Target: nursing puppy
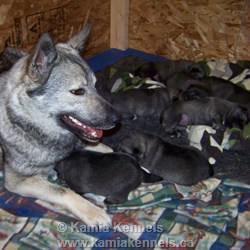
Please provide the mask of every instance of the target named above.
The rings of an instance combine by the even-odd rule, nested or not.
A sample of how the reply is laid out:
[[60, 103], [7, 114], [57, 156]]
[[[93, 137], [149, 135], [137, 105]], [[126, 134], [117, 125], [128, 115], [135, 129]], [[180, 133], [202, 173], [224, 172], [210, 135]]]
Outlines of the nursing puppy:
[[197, 149], [190, 147], [184, 147], [171, 144], [154, 135], [146, 133], [135, 132], [125, 136], [120, 141], [117, 150], [132, 155], [138, 162], [142, 166], [150, 171], [150, 173], [160, 176], [165, 180], [183, 185], [193, 185], [213, 175], [213, 170], [207, 159]]
[[199, 80], [203, 82], [211, 89], [212, 93], [211, 95], [220, 98], [225, 99], [229, 101], [237, 103], [249, 109], [250, 111], [250, 92], [241, 87], [236, 84], [232, 83], [231, 81], [216, 77], [204, 77]]
[[148, 78], [161, 82], [165, 82], [166, 79], [172, 74], [178, 72], [184, 72], [188, 74], [193, 77], [198, 78], [204, 77], [205, 73], [201, 66], [199, 64], [189, 60], [166, 60], [168, 61], [160, 62], [152, 62], [146, 63], [141, 66], [137, 69], [135, 70], [134, 75], [143, 78]]
[[85, 193], [93, 193], [99, 195], [106, 196], [105, 202], [106, 204], [121, 203], [125, 202], [130, 192], [138, 187], [142, 182], [149, 183], [160, 181], [162, 180], [162, 178], [146, 172], [140, 167], [131, 156], [120, 153], [108, 153], [104, 154], [88, 151], [80, 151], [72, 154], [68, 157], [57, 164], [55, 168], [60, 179], [64, 180], [71, 189], [78, 193], [84, 194]]
[[213, 95], [213, 92], [211, 86], [200, 80], [195, 79], [193, 78], [189, 75], [185, 73], [181, 72], [178, 72], [171, 75], [166, 79], [164, 83], [167, 88], [176, 88], [183, 92], [182, 93], [180, 99], [183, 100], [188, 100], [197, 99]]
[[250, 92], [228, 80], [212, 76], [210, 78], [209, 76], [196, 79], [187, 74], [182, 72], [178, 72], [171, 75], [164, 81], [165, 86], [168, 87], [177, 88], [183, 91], [183, 95], [185, 96], [185, 99], [195, 99], [192, 97], [200, 98], [206, 96], [212, 96], [227, 100], [233, 102], [235, 102], [246, 107], [250, 110]]
[[235, 103], [224, 100], [214, 97], [204, 97], [204, 98], [182, 102], [177, 102], [172, 104], [165, 108], [161, 115], [160, 121], [165, 131], [171, 134], [178, 131], [185, 130], [188, 125], [205, 125], [210, 126], [216, 129], [227, 127], [231, 128], [234, 127], [242, 129], [245, 124], [249, 122], [248, 111], [246, 108], [239, 105]]
[[123, 118], [135, 118], [139, 116], [149, 116], [156, 115], [159, 117], [163, 109], [169, 104], [176, 100], [178, 100], [181, 93], [181, 91], [175, 88], [156, 88], [154, 89], [133, 89], [121, 92], [112, 93], [108, 100], [115, 108], [118, 111], [123, 115]]
[[172, 74], [165, 79], [164, 84], [166, 87], [177, 88], [183, 91], [186, 91], [191, 85], [195, 85], [206, 86], [201, 80], [198, 80], [193, 78], [189, 75], [186, 73], [181, 72], [177, 72]]

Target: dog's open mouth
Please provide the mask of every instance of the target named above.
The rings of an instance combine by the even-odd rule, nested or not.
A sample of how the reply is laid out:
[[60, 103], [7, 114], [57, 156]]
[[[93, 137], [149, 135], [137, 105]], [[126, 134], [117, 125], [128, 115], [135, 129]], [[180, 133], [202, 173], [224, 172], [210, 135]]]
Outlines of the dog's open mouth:
[[69, 129], [80, 136], [82, 136], [86, 139], [90, 141], [98, 141], [103, 136], [103, 132], [101, 129], [97, 129], [83, 123], [71, 116], [65, 115], [63, 115], [62, 118], [63, 122], [69, 127]]

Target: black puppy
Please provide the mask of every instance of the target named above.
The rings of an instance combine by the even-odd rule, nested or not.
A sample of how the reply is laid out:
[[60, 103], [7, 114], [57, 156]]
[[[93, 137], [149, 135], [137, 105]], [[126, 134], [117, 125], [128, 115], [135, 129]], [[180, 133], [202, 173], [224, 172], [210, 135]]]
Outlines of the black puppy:
[[70, 188], [78, 193], [93, 193], [99, 195], [106, 196], [105, 204], [122, 203], [127, 199], [129, 192], [137, 188], [142, 182], [149, 183], [157, 182], [162, 180], [162, 178], [146, 172], [139, 166], [133, 158], [127, 155], [119, 153], [110, 153], [104, 154], [88, 151], [80, 151], [74, 153], [67, 158], [58, 163], [55, 168], [59, 178], [65, 181]]
[[181, 94], [181, 91], [175, 88], [157, 88], [153, 89], [133, 89], [121, 92], [113, 93], [110, 96], [108, 100], [123, 116], [123, 118], [133, 118], [139, 116], [149, 116], [156, 115], [159, 117], [161, 112], [165, 107], [167, 105], [178, 99]]
[[171, 134], [178, 131], [185, 130], [188, 125], [205, 125], [210, 126], [216, 129], [227, 127], [231, 128], [234, 127], [238, 128], [243, 129], [244, 125], [249, 122], [248, 111], [246, 108], [239, 105], [235, 103], [224, 100], [214, 97], [205, 97], [200, 99], [186, 101], [182, 102], [182, 101], [174, 103], [165, 108], [161, 115], [160, 121], [165, 131]]
[[193, 185], [213, 175], [213, 170], [205, 156], [201, 154], [201, 152], [194, 148], [190, 147], [176, 146], [178, 145], [171, 144], [163, 140], [159, 137], [151, 134], [138, 132], [134, 132], [121, 138], [119, 145], [117, 149], [119, 151], [127, 153], [133, 156], [138, 162], [142, 166], [147, 169], [152, 173], [161, 177], [168, 181], [184, 185]]
[[204, 76], [205, 74], [204, 70], [202, 68], [199, 64], [189, 60], [166, 60], [168, 61], [160, 62], [152, 62], [146, 63], [141, 66], [137, 69], [135, 70], [134, 75], [143, 78], [149, 78], [157, 81], [164, 82], [168, 76], [169, 77], [172, 74], [176, 72], [184, 72], [195, 78], [200, 78]]

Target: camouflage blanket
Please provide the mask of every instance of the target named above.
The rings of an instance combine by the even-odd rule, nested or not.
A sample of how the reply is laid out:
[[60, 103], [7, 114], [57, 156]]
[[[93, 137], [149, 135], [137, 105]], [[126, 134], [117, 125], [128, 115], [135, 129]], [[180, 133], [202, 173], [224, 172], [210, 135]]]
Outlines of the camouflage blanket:
[[[250, 123], [241, 130], [236, 128], [228, 129], [224, 132], [218, 131], [208, 126], [189, 126], [187, 130], [190, 143], [190, 145], [202, 150], [207, 155], [207, 151], [215, 151], [212, 149], [206, 149], [208, 146], [212, 148], [216, 148], [218, 152], [223, 152], [224, 149], [239, 148], [244, 148], [246, 151], [245, 142], [243, 146], [240, 145], [241, 141], [250, 138]], [[218, 59], [216, 60], [210, 60], [198, 62], [203, 69], [206, 76], [213, 76], [229, 80], [233, 83], [238, 85], [246, 90], [250, 90], [250, 61], [245, 61], [229, 62], [226, 60]], [[165, 86], [161, 83], [156, 81], [141, 78], [137, 76], [135, 77], [128, 71], [121, 72], [112, 66], [110, 69], [109, 79], [114, 78], [115, 80], [111, 89], [111, 92], [125, 91], [130, 89], [147, 88], [160, 88]], [[202, 143], [202, 139], [204, 139], [204, 134], [207, 134], [206, 143]], [[211, 153], [211, 162], [214, 162], [213, 155]], [[250, 142], [249, 145], [248, 149], [250, 150]], [[237, 135], [235, 139], [235, 134]]]
[[[227, 179], [222, 180], [211, 178], [196, 185], [189, 187], [163, 182], [152, 185], [144, 184], [129, 194], [128, 201], [123, 204], [109, 206], [107, 210], [112, 218], [113, 227], [100, 229], [95, 227], [89, 228], [75, 218], [68, 212], [56, 205], [29, 198], [25, 198], [9, 192], [3, 186], [3, 178], [0, 177], [0, 249], [191, 249], [250, 249], [250, 185]], [[234, 78], [236, 82], [250, 88], [248, 81], [249, 70], [245, 69], [239, 74], [235, 75], [227, 63], [220, 61], [211, 61], [209, 65], [210, 75], [215, 75], [227, 73], [227, 79]], [[101, 197], [91, 194], [86, 194], [85, 197], [99, 206], [103, 206]], [[136, 79], [133, 84], [137, 84]], [[121, 82], [126, 85], [123, 80]]]

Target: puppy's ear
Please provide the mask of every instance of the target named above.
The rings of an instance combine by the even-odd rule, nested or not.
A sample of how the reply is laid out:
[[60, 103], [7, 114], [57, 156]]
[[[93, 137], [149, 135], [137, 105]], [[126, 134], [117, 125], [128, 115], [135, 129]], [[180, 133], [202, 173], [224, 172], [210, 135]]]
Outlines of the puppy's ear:
[[240, 106], [239, 119], [241, 123], [241, 129], [243, 129], [245, 124], [249, 123], [249, 118], [248, 109], [244, 107]]
[[55, 46], [49, 34], [48, 33], [44, 33], [39, 40], [37, 45], [35, 49], [31, 55], [29, 59], [28, 70], [28, 74], [32, 81], [38, 83], [44, 83], [47, 79], [48, 78], [52, 68], [54, 64], [53, 64], [57, 57], [57, 53], [55, 47]]
[[249, 117], [247, 108], [241, 106], [237, 106], [239, 107], [235, 108], [229, 112], [226, 123], [225, 125], [231, 127], [236, 127], [242, 129], [245, 127], [243, 126], [249, 122]]
[[75, 49], [81, 52], [84, 48], [88, 37], [91, 30], [91, 25], [89, 24], [87, 24], [82, 31], [81, 31], [68, 40], [67, 44], [74, 49]]

